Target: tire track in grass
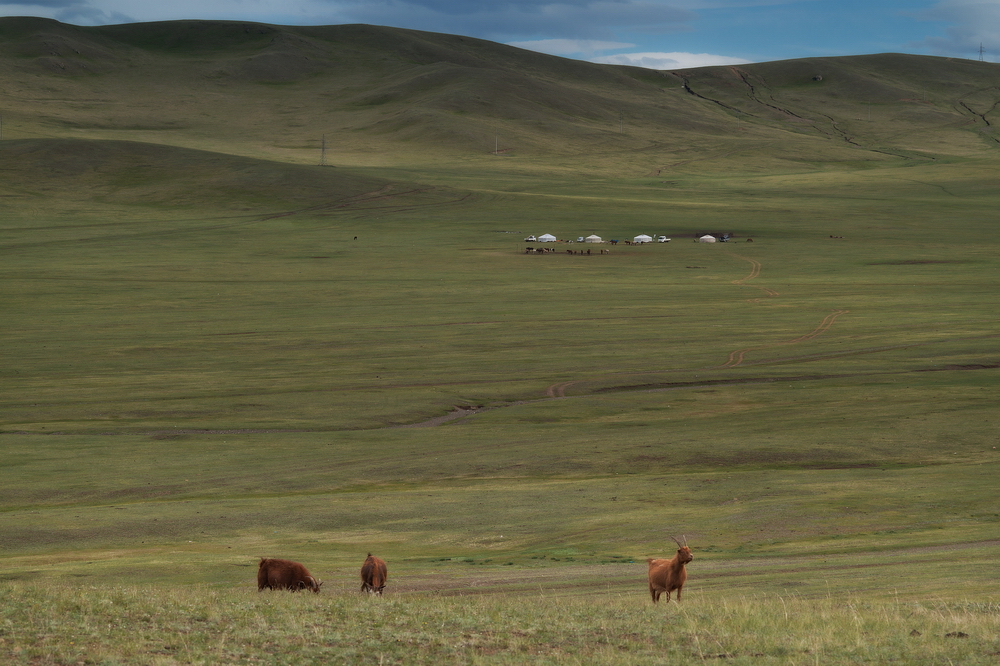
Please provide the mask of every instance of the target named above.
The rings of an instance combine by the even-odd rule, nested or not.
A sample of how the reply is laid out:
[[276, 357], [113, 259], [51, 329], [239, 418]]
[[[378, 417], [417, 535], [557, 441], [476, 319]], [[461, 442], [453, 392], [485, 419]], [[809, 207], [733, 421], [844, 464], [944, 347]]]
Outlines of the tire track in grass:
[[790, 340], [740, 349], [730, 352], [727, 362], [717, 367], [722, 368], [732, 368], [740, 365], [745, 361], [745, 356], [748, 352], [758, 350], [804, 342], [815, 338], [828, 330], [840, 315], [846, 314], [850, 310], [837, 310], [826, 316], [820, 324], [811, 332]]
[[[762, 268], [761, 262], [728, 252], [729, 256], [748, 261], [751, 265], [751, 271], [746, 277], [732, 281], [732, 284], [740, 286], [750, 280], [756, 279], [760, 275]], [[575, 385], [586, 380], [575, 380], [549, 385], [545, 391], [545, 395], [550, 398], [566, 398], [566, 390]], [[747, 350], [738, 350], [731, 353], [728, 362], [721, 367], [734, 367], [742, 362], [742, 352]], [[754, 286], [765, 292], [768, 296], [773, 297], [780, 295], [777, 291], [767, 288]], [[751, 303], [761, 299], [749, 299]], [[738, 361], [734, 360], [734, 355], [738, 355]]]
[[[755, 279], [759, 276], [763, 265], [758, 261], [744, 257], [730, 252], [730, 256], [747, 261], [751, 264], [751, 270], [750, 274], [743, 278], [731, 281], [733, 285], [743, 286], [747, 281]], [[775, 297], [780, 295], [780, 293], [770, 288], [753, 285], [757, 289], [762, 290], [768, 297]], [[749, 302], [756, 302], [761, 299], [748, 299]]]
[[[799, 343], [813, 339], [830, 329], [838, 317], [849, 312], [849, 310], [837, 310], [825, 317], [819, 325], [809, 333], [790, 340], [764, 345], [739, 349], [730, 352], [728, 359], [720, 368], [731, 368], [739, 366], [744, 362], [747, 353], [756, 350]], [[732, 284], [741, 286], [750, 280], [759, 278], [762, 268], [761, 262], [729, 252], [730, 256], [748, 261], [751, 265], [751, 272], [744, 278], [732, 281]], [[780, 293], [770, 288], [754, 286], [760, 289], [769, 297], [778, 297]], [[756, 302], [761, 299], [749, 299], [750, 302]]]
[[546, 396], [553, 398], [567, 397], [565, 391], [571, 386], [577, 384], [580, 380], [572, 381], [554, 384], [550, 386], [546, 389]]
[[[846, 314], [850, 310], [836, 310], [824, 318], [819, 325], [810, 332], [792, 339], [775, 343], [739, 349], [731, 351], [726, 362], [716, 368], [734, 368], [743, 364], [747, 353], [757, 350], [800, 343], [812, 340], [830, 329], [840, 315]], [[762, 265], [760, 261], [742, 256], [732, 252], [727, 252], [729, 256], [749, 262], [751, 266], [750, 273], [742, 278], [732, 281], [733, 285], [742, 286], [752, 280], [756, 279], [761, 275]], [[566, 391], [571, 387], [587, 380], [575, 380], [548, 385], [544, 393], [549, 398], [562, 398], [567, 397]], [[768, 288], [754, 285], [754, 288], [761, 290], [769, 297], [776, 297], [780, 295], [778, 291]], [[761, 299], [748, 299], [749, 302], [756, 302]]]

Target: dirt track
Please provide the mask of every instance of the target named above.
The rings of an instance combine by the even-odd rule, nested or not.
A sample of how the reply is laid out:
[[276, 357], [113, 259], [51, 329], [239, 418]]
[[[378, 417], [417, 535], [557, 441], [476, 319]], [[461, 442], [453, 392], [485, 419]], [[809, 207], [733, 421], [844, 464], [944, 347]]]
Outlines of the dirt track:
[[809, 333], [790, 340], [740, 349], [730, 352], [727, 362], [719, 366], [721, 368], [729, 368], [736, 367], [742, 364], [747, 353], [751, 351], [766, 349], [781, 346], [794, 344], [810, 340], [820, 335], [829, 329], [840, 315], [848, 313], [850, 310], [838, 310], [833, 313], [825, 317], [818, 327]]
[[[743, 286], [746, 282], [758, 278], [762, 269], [762, 264], [758, 261], [737, 255], [730, 252], [728, 255], [750, 262], [752, 267], [750, 274], [743, 278], [732, 281], [733, 285]], [[752, 285], [756, 288], [761, 290], [769, 297], [778, 297], [780, 293], [769, 288]], [[757, 298], [755, 299], [747, 299], [751, 302], [757, 302], [761, 299]]]
[[[836, 310], [832, 314], [827, 315], [819, 325], [809, 333], [790, 340], [740, 349], [730, 352], [728, 359], [720, 368], [729, 368], [736, 367], [742, 364], [747, 353], [751, 351], [799, 343], [814, 339], [831, 328], [838, 317], [849, 312], [849, 310]], [[732, 256], [750, 262], [752, 266], [750, 274], [744, 278], [732, 281], [734, 285], [741, 285], [760, 276], [762, 268], [761, 262], [728, 252]], [[754, 286], [763, 291], [769, 297], [781, 296], [779, 292], [768, 288]], [[750, 299], [752, 303], [761, 299]]]

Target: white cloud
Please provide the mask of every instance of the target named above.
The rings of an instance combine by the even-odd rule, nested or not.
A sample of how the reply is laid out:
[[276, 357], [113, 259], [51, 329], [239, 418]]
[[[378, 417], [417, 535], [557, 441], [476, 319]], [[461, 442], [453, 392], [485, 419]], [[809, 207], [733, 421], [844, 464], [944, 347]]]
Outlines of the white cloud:
[[928, 47], [938, 54], [947, 55], [977, 53], [981, 45], [993, 54], [1000, 52], [1000, 3], [996, 0], [943, 0], [930, 9], [915, 14], [918, 18], [947, 24], [944, 37], [931, 37], [916, 45]]
[[591, 62], [606, 64], [627, 65], [659, 70], [665, 70], [724, 65], [747, 64], [753, 61], [740, 58], [705, 53], [667, 52], [648, 52], [644, 53], [625, 53], [592, 58]]
[[670, 52], [650, 52], [624, 53], [609, 55], [595, 55], [601, 52], [623, 49], [636, 46], [634, 44], [595, 40], [547, 39], [531, 41], [507, 42], [511, 46], [566, 57], [580, 57], [595, 63], [606, 64], [627, 65], [659, 70], [666, 70], [718, 65], [746, 64], [753, 61], [734, 57], [704, 53]]
[[582, 55], [591, 56], [599, 52], [634, 47], [634, 44], [593, 40], [550, 39], [530, 41], [508, 42], [509, 46], [560, 56]]

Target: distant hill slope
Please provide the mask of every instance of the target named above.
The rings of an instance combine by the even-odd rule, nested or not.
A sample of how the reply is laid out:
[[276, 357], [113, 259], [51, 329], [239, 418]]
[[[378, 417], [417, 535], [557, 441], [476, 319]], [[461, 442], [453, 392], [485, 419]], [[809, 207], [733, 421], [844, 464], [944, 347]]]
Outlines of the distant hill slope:
[[316, 164], [325, 136], [332, 162], [350, 164], [389, 164], [487, 154], [498, 147], [510, 156], [577, 157], [580, 168], [628, 162], [641, 171], [714, 152], [739, 155], [742, 162], [777, 159], [785, 163], [841, 162], [994, 154], [1000, 145], [994, 126], [1000, 119], [1000, 66], [989, 63], [897, 54], [800, 60], [665, 72], [573, 61], [465, 37], [362, 25], [289, 27], [240, 22], [194, 21], [78, 27], [36, 18], [1, 18], [0, 23], [0, 82], [6, 94], [2, 111], [4, 138], [101, 138], [139, 141]]
[[49, 207], [84, 200], [93, 205], [156, 207], [163, 210], [210, 208], [262, 215], [307, 210], [319, 211], [399, 204], [427, 204], [457, 198], [445, 188], [433, 188], [362, 176], [346, 170], [298, 165], [146, 143], [71, 139], [27, 139], [5, 141], [0, 152], [0, 212], [31, 210], [33, 203], [44, 199]]
[[901, 54], [877, 55], [793, 60], [732, 67], [714, 67], [676, 73], [690, 92], [751, 123], [779, 125], [874, 152], [896, 153], [910, 151], [946, 154], [986, 151], [993, 152], [1000, 142], [995, 126], [1000, 120], [1000, 66], [991, 63]]

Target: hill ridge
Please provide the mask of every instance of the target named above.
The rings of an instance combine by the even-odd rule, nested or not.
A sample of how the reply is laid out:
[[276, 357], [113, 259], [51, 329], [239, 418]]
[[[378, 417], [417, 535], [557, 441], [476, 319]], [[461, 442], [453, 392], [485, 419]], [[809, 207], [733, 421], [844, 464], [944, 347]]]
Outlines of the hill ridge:
[[4, 113], [6, 138], [68, 137], [135, 140], [296, 162], [312, 162], [323, 135], [332, 135], [342, 164], [394, 163], [490, 154], [502, 135], [507, 157], [581, 157], [578, 167], [608, 165], [638, 174], [652, 172], [660, 165], [719, 150], [746, 157], [764, 142], [772, 148], [760, 158], [783, 164], [991, 155], [1000, 141], [994, 134], [1000, 103], [996, 64], [903, 54], [830, 57], [662, 71], [570, 60], [473, 38], [370, 25], [282, 26], [236, 21], [176, 21], [91, 27], [70, 26], [50, 19], [0, 18], [0, 83], [12, 94]]

